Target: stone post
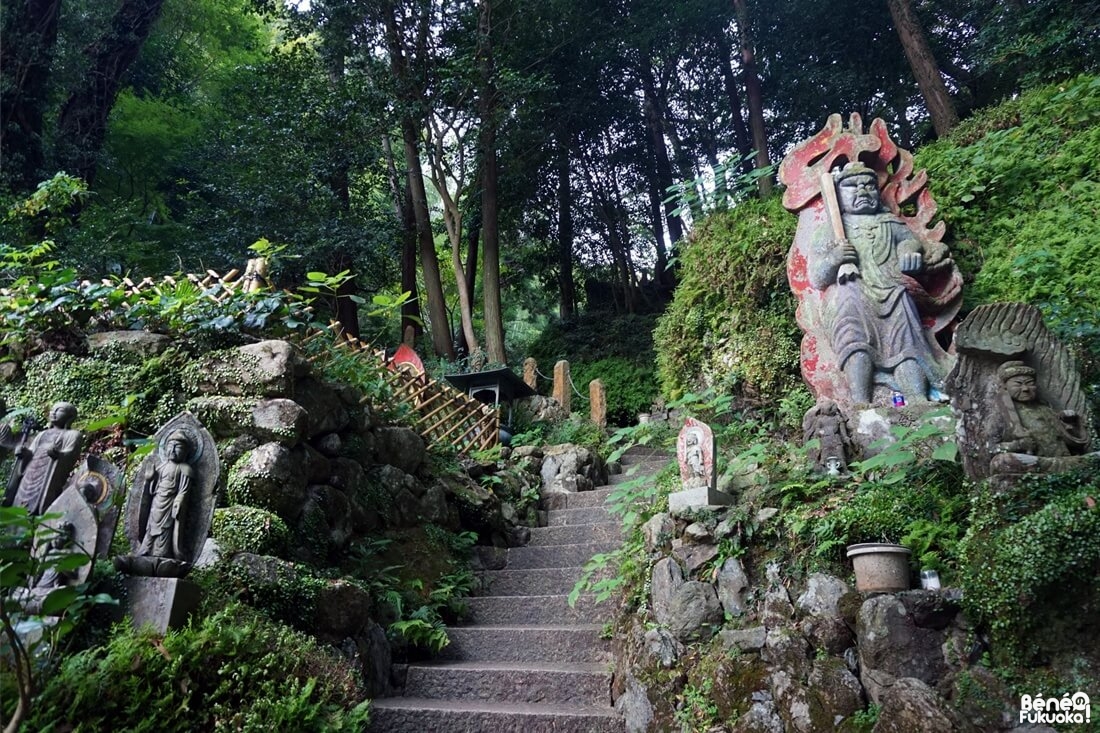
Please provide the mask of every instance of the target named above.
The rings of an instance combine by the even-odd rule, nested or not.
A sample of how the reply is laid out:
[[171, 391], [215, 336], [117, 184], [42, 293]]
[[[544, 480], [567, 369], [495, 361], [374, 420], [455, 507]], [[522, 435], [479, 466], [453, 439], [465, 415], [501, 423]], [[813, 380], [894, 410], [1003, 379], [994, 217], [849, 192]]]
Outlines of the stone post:
[[590, 403], [590, 417], [592, 422], [601, 427], [606, 427], [607, 421], [607, 400], [606, 391], [602, 380], [598, 379], [594, 379], [589, 383]]
[[571, 397], [570, 368], [569, 362], [565, 360], [560, 360], [555, 364], [554, 371], [553, 392], [552, 396], [562, 407], [566, 415], [571, 414]]
[[537, 362], [533, 357], [529, 357], [524, 360], [523, 367], [523, 378], [525, 383], [532, 389], [537, 391]]

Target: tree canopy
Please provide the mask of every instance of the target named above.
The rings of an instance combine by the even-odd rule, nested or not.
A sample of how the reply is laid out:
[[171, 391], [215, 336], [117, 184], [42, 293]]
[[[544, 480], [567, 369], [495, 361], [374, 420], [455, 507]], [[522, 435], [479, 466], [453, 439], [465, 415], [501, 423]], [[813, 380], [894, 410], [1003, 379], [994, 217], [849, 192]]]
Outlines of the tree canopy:
[[344, 272], [335, 313], [357, 334], [354, 293], [410, 292], [403, 325], [429, 334], [436, 354], [485, 361], [504, 362], [520, 344], [504, 339], [507, 322], [554, 310], [568, 320], [582, 307], [638, 313], [659, 308], [671, 296], [684, 236], [706, 214], [754, 194], [744, 179], [766, 193], [771, 176], [768, 164], [834, 112], [884, 118], [901, 145], [915, 148], [945, 133], [975, 109], [1033, 86], [1095, 69], [1100, 62], [1097, 2], [1037, 0], [992, 4], [945, 0], [892, 0], [883, 3], [735, 0], [598, 0], [581, 4], [564, 0], [319, 0], [299, 4], [265, 0], [32, 0], [5, 8], [0, 76], [0, 183], [7, 201], [19, 200], [60, 169], [84, 178], [91, 189], [55, 240], [57, 255], [89, 276], [239, 267], [257, 239], [288, 245], [279, 278], [291, 285], [310, 271]]

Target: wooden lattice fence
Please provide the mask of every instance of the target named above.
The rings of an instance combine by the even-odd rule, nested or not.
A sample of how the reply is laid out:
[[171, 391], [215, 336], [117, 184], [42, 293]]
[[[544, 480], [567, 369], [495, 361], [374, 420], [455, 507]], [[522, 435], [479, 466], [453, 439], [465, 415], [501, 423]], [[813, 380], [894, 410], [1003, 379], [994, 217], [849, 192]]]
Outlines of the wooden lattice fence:
[[413, 426], [429, 446], [438, 445], [449, 445], [461, 452], [490, 449], [499, 442], [499, 416], [495, 407], [483, 403], [456, 389], [448, 383], [434, 379], [422, 371], [416, 371], [407, 364], [399, 364], [386, 357], [385, 353], [350, 337], [342, 337], [338, 343], [340, 347], [353, 349], [359, 358], [373, 361], [384, 368], [384, 379], [398, 398], [412, 407], [416, 415]]

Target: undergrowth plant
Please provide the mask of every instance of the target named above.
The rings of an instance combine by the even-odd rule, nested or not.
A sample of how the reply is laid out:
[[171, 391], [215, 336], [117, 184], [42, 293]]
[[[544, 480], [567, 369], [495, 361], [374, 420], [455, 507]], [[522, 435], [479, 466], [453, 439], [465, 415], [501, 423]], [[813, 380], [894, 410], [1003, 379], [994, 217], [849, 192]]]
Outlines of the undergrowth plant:
[[161, 634], [149, 630], [135, 631], [127, 621], [116, 626], [108, 643], [67, 658], [45, 689], [28, 724], [32, 730], [66, 730], [89, 733], [107, 729], [139, 732], [186, 731], [362, 731], [369, 721], [369, 701], [364, 700], [358, 677], [346, 660], [333, 651], [321, 648], [314, 639], [267, 619], [241, 603], [232, 603], [191, 626]]
[[69, 584], [68, 580], [81, 568], [91, 562], [91, 557], [79, 547], [53, 542], [65, 539], [55, 523], [62, 517], [56, 514], [32, 516], [23, 506], [0, 507], [0, 669], [4, 673], [0, 682], [0, 719], [5, 723], [5, 730], [18, 730], [22, 720], [34, 711], [35, 700], [44, 680], [48, 680], [64, 647], [64, 643], [90, 609], [97, 604], [116, 603], [109, 595], [92, 593], [90, 582]]

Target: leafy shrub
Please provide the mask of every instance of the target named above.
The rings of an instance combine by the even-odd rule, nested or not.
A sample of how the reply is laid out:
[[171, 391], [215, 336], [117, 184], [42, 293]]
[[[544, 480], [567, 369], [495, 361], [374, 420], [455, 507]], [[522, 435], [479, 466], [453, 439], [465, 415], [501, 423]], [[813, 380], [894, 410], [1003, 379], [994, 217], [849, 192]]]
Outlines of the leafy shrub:
[[1078, 579], [1092, 578], [1100, 567], [1100, 511], [1096, 507], [1100, 489], [1092, 472], [1049, 476], [1026, 477], [1011, 493], [997, 493], [987, 487], [974, 498], [971, 526], [961, 545], [960, 557], [967, 558], [961, 572], [965, 607], [971, 617], [989, 627], [995, 651], [1011, 656], [1023, 648], [1029, 635], [1047, 623], [1045, 608], [1051, 599], [1074, 594], [1089, 586], [1078, 588]]
[[216, 509], [212, 521], [211, 534], [218, 542], [222, 552], [229, 554], [240, 552], [270, 555], [278, 555], [286, 550], [290, 534], [286, 523], [277, 515], [259, 508], [239, 505]]
[[1084, 371], [1084, 381], [1095, 400], [1100, 392], [1100, 273], [1094, 265], [1100, 255], [1100, 181], [1095, 162], [1100, 156], [1100, 76], [1081, 76], [1060, 84], [1038, 88], [992, 109], [981, 112], [959, 126], [950, 137], [921, 149], [915, 156], [917, 166], [928, 168], [931, 186], [948, 229], [952, 250], [964, 275], [973, 278], [964, 291], [965, 307], [995, 301], [1024, 301], [1040, 307], [1049, 326], [1076, 351]]
[[799, 383], [798, 355], [801, 334], [794, 320], [795, 304], [785, 277], [786, 255], [794, 234], [796, 218], [784, 210], [777, 196], [766, 201], [748, 200], [727, 211], [715, 213], [706, 218], [683, 249], [679, 285], [667, 311], [660, 319], [654, 335], [661, 392], [672, 399], [686, 392], [712, 387], [765, 402], [775, 402]]
[[608, 423], [615, 425], [629, 425], [635, 423], [639, 413], [647, 412], [656, 397], [654, 385], [655, 376], [653, 366], [620, 356], [615, 356], [579, 364], [572, 368], [573, 380], [585, 395], [588, 383], [595, 379], [601, 379], [606, 391]]
[[48, 731], [124, 730], [133, 731], [260, 731], [281, 730], [314, 731], [363, 730], [369, 713], [353, 671], [341, 657], [318, 646], [310, 637], [265, 619], [243, 605], [233, 603], [198, 624], [160, 636], [150, 631], [134, 632], [127, 623], [116, 627], [109, 644], [68, 657], [44, 690], [28, 729]]

